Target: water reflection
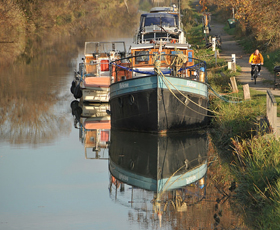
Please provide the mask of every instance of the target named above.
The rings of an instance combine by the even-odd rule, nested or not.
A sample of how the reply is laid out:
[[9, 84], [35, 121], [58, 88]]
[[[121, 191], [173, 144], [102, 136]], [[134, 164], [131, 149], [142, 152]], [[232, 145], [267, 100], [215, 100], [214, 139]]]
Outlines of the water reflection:
[[70, 131], [69, 120], [66, 119], [64, 114], [62, 110], [63, 106], [58, 101], [56, 104], [52, 104], [48, 105], [47, 102], [43, 102], [40, 104], [33, 104], [24, 99], [17, 103], [12, 102], [7, 104], [6, 106], [0, 108], [0, 140], [9, 142], [10, 144], [19, 145], [28, 144], [33, 146], [37, 146], [44, 143], [50, 143], [52, 142], [62, 135], [67, 135]]
[[108, 151], [103, 151], [108, 148], [109, 143], [110, 139], [110, 130], [111, 126], [110, 121], [110, 116], [106, 113], [109, 109], [109, 103], [95, 104], [85, 103], [76, 100], [71, 102], [72, 115], [74, 116], [74, 127], [79, 129], [79, 138], [80, 142], [84, 145], [85, 157], [87, 159], [108, 159]]
[[[70, 133], [71, 129], [71, 121], [66, 118], [69, 109], [68, 104], [64, 103], [70, 94], [69, 90], [66, 84], [68, 81], [70, 70], [72, 73], [73, 67], [70, 60], [78, 54], [78, 46], [70, 40], [67, 45], [55, 44], [52, 49], [44, 50], [40, 49], [41, 53], [33, 58], [31, 63], [27, 64], [23, 58], [18, 60], [14, 65], [0, 71], [0, 139], [16, 145], [26, 145], [38, 146], [41, 144], [50, 144], [62, 137]], [[63, 51], [63, 48], [70, 52]]]
[[[205, 180], [206, 182], [208, 142], [207, 133], [205, 131], [186, 134], [175, 134], [164, 136], [142, 133], [118, 132], [112, 131], [111, 143], [109, 151], [110, 156], [109, 161], [110, 178], [109, 187], [110, 195], [113, 200], [123, 205], [128, 206], [139, 212], [144, 212], [145, 217], [143, 221], [153, 222], [156, 225], [164, 225], [171, 220], [171, 216], [174, 215], [180, 218], [180, 213], [186, 212], [189, 208], [187, 207], [199, 204], [205, 197], [206, 191]], [[130, 219], [133, 219], [133, 213], [130, 213]]]

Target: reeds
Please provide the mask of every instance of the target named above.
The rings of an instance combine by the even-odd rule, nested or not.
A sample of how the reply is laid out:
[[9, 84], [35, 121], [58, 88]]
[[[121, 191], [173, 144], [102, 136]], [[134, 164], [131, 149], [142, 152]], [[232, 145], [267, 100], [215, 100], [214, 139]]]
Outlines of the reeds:
[[238, 185], [235, 197], [236, 201], [242, 206], [245, 211], [247, 224], [252, 226], [255, 229], [278, 229], [280, 221], [280, 144], [279, 140], [273, 135], [258, 135], [250, 139], [239, 141], [235, 139], [232, 139], [233, 149], [233, 154], [235, 159], [232, 163], [232, 172]]
[[[229, 172], [234, 178], [237, 184], [234, 197], [234, 202], [236, 210], [243, 214], [246, 225], [254, 229], [278, 229], [280, 221], [280, 141], [272, 134], [268, 134], [269, 127], [265, 120], [266, 107], [265, 94], [253, 91], [251, 91], [251, 100], [235, 104], [227, 103], [217, 99], [211, 100], [211, 105], [212, 109], [218, 110], [219, 114], [212, 121], [213, 128], [211, 133], [212, 139], [224, 163], [229, 165]], [[212, 81], [216, 88], [224, 92], [228, 91], [227, 81], [219, 81], [217, 75], [217, 79]], [[240, 93], [235, 95], [237, 97], [242, 97], [242, 89]], [[215, 78], [215, 74], [213, 74], [212, 78]]]

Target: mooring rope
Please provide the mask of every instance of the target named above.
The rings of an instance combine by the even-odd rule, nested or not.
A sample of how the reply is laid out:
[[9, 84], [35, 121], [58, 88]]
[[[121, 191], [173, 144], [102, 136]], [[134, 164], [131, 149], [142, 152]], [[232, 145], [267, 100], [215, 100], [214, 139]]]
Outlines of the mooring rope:
[[184, 97], [190, 101], [197, 106], [207, 111], [218, 114], [219, 115], [221, 114], [215, 111], [210, 110], [198, 104], [192, 100], [187, 96], [185, 95], [172, 84], [163, 74], [163, 76], [169, 84], [171, 84], [174, 88], [175, 89]]
[[214, 94], [216, 96], [222, 100], [228, 103], [237, 103], [235, 104], [240, 103], [244, 102], [242, 101], [231, 101], [218, 94], [211, 86], [210, 84], [206, 83], [207, 85], [211, 90]]
[[160, 69], [160, 64], [161, 64], [160, 60], [156, 60], [154, 66], [155, 64], [155, 70], [162, 79], [162, 80], [168, 89], [175, 98], [186, 107], [190, 109], [192, 111], [200, 115], [205, 116], [212, 117], [216, 117], [211, 115], [206, 114], [206, 115], [195, 110], [186, 105], [172, 90], [168, 84], [168, 83], [173, 86], [174, 89], [178, 92], [187, 100], [188, 100], [197, 106], [207, 111], [214, 113], [219, 114], [219, 113], [208, 109], [196, 103], [188, 97], [186, 96], [171, 83], [165, 76]]

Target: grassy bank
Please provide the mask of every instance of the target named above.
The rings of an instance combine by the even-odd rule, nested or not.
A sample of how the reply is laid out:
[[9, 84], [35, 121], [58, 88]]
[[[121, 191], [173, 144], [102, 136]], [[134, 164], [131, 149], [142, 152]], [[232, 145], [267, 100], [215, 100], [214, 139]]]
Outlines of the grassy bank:
[[[244, 216], [244, 222], [252, 229], [278, 229], [280, 218], [279, 212], [280, 208], [280, 178], [280, 166], [279, 162], [280, 152], [280, 142], [272, 135], [267, 135], [266, 131], [269, 130], [266, 123], [260, 120], [265, 114], [266, 94], [260, 94], [256, 91], [251, 91], [252, 100], [236, 104], [227, 103], [217, 99], [211, 100], [211, 109], [215, 110], [219, 112], [212, 121], [211, 137], [216, 149], [224, 163], [224, 167], [228, 169], [228, 173], [233, 176], [237, 184], [237, 188], [233, 197], [235, 209]], [[219, 88], [224, 88], [219, 83]], [[234, 95], [239, 97], [242, 95]]]
[[[215, 96], [211, 96], [210, 109], [218, 112], [212, 120], [211, 138], [227, 172], [232, 176], [237, 184], [234, 195], [232, 199], [235, 210], [242, 214], [245, 224], [252, 229], [279, 229], [280, 218], [280, 142], [271, 134], [267, 135], [269, 128], [264, 120], [266, 112], [266, 94], [251, 90], [251, 100], [240, 102], [242, 103], [228, 103]], [[231, 89], [229, 85], [230, 77], [237, 73], [228, 72], [225, 68], [217, 68], [213, 65], [208, 65], [208, 79], [210, 84], [215, 91], [219, 92], [222, 97], [228, 100], [235, 101], [242, 101], [243, 95], [242, 85], [238, 85], [239, 93], [235, 94], [231, 94]], [[202, 59], [212, 53], [203, 46], [203, 36], [200, 24], [189, 26], [189, 34], [195, 35], [196, 39], [192, 40], [193, 47], [195, 47], [197, 56]], [[277, 50], [275, 55], [270, 55], [265, 64], [273, 66], [273, 60], [278, 56]], [[209, 56], [213, 63], [213, 56]], [[231, 34], [235, 29], [230, 30]], [[194, 15], [199, 19], [200, 16]]]

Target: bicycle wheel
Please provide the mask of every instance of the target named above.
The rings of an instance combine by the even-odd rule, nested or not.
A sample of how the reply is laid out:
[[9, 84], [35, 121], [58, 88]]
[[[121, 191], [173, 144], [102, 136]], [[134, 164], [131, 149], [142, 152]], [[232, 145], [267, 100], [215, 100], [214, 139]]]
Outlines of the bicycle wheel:
[[254, 69], [254, 82], [256, 85], [256, 80], [258, 75], [257, 66], [255, 66]]

